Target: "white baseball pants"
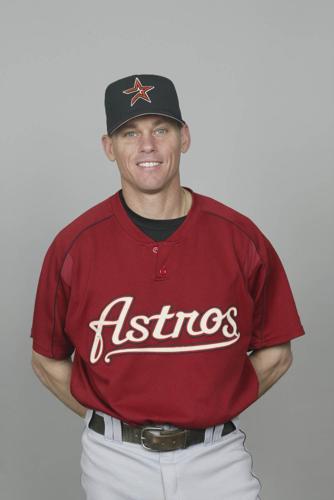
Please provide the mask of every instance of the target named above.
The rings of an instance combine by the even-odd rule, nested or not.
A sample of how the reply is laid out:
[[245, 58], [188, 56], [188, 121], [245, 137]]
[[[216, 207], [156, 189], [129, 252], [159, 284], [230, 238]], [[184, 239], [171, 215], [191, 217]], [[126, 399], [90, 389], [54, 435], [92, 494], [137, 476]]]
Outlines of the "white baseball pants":
[[233, 419], [236, 429], [221, 438], [223, 424], [207, 428], [204, 442], [182, 449], [161, 452], [146, 450], [141, 444], [122, 442], [120, 420], [97, 410], [105, 419], [105, 436], [101, 435], [88, 427], [93, 410], [88, 408], [81, 440], [82, 450], [80, 463], [81, 467], [81, 484], [86, 496], [86, 500], [261, 500], [259, 496], [261, 483], [252, 471], [253, 463], [251, 455], [244, 444], [246, 436], [239, 426], [239, 415]]

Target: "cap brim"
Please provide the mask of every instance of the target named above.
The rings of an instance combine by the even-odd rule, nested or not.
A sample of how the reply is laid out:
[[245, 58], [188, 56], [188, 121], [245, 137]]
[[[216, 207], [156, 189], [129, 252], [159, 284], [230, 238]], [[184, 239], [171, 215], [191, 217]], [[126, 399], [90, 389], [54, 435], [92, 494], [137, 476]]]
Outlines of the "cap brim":
[[178, 119], [174, 116], [167, 113], [159, 112], [150, 112], [146, 113], [141, 113], [130, 117], [122, 122], [118, 124], [110, 131], [108, 131], [108, 134], [111, 135], [119, 128], [126, 123], [131, 120], [141, 116], [150, 115], [156, 115], [165, 116], [178, 122], [184, 125], [186, 122], [183, 120]]

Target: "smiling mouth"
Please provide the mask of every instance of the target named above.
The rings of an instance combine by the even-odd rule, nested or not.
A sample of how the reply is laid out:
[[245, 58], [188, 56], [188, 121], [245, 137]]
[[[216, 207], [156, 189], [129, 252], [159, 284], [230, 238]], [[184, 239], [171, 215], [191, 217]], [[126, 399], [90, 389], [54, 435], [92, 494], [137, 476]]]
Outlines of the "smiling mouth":
[[160, 167], [160, 166], [162, 162], [140, 162], [136, 165], [142, 168], [149, 169], [154, 169]]

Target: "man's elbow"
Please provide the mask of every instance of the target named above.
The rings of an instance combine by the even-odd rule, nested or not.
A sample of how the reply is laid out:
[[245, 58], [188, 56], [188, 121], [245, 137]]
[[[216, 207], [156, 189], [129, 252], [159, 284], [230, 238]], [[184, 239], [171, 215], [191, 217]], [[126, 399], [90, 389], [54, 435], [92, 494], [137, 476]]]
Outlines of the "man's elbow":
[[256, 351], [254, 353], [264, 365], [269, 366], [278, 370], [282, 374], [286, 372], [290, 367], [293, 361], [293, 356], [292, 354], [290, 342], [282, 344], [276, 345], [269, 347], [265, 347]]
[[280, 363], [285, 373], [289, 368], [290, 368], [293, 362], [293, 355], [290, 342], [287, 343], [282, 345], [281, 344]]
[[48, 375], [46, 369], [44, 368], [42, 363], [33, 355], [31, 359], [31, 366], [34, 373], [39, 380], [43, 385], [48, 386]]
[[40, 354], [33, 350], [32, 352], [31, 363], [32, 368], [37, 377], [45, 384], [51, 379], [56, 380], [63, 380], [64, 376], [67, 376], [69, 370], [71, 366], [72, 362], [71, 358], [67, 358], [62, 360], [58, 360], [44, 356]]

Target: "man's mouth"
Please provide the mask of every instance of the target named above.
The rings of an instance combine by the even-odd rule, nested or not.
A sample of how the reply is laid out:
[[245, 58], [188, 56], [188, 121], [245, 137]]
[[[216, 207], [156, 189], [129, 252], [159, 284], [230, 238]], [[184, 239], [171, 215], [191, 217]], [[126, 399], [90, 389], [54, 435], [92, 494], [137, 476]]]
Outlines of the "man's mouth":
[[153, 162], [141, 162], [137, 163], [137, 166], [144, 168], [149, 168], [147, 169], [159, 167], [160, 166], [162, 162], [157, 162], [151, 161]]

